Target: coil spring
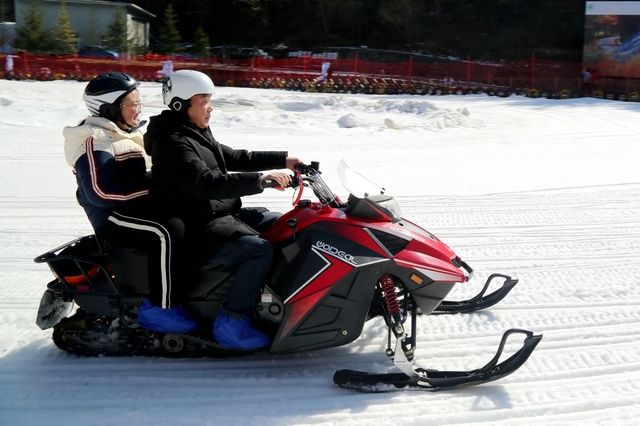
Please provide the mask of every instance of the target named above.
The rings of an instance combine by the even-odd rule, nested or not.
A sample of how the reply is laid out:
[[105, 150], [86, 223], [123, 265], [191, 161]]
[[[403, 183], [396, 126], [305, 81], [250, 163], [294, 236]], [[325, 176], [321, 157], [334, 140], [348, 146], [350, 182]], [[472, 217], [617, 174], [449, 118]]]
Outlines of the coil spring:
[[394, 280], [392, 276], [387, 273], [380, 278], [379, 282], [381, 286], [383, 294], [384, 302], [388, 313], [393, 317], [399, 316], [401, 311], [399, 302], [396, 293], [396, 288]]

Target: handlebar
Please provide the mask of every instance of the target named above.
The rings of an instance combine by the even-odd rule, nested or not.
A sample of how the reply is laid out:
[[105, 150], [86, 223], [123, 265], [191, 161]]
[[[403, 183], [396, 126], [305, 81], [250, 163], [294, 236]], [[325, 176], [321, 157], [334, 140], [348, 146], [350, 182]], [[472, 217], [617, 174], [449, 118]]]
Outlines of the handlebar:
[[273, 179], [262, 179], [260, 183], [260, 187], [263, 189], [272, 188], [279, 186], [279, 184]]
[[[295, 166], [296, 174], [291, 176], [291, 183], [286, 187], [297, 188], [300, 184], [300, 180], [298, 175], [308, 175], [319, 174], [319, 162], [314, 161], [309, 165], [300, 162]], [[273, 179], [263, 179], [260, 186], [264, 189], [276, 187], [280, 185]]]
[[[319, 163], [314, 161], [309, 165], [302, 163], [298, 163], [295, 167], [295, 175], [293, 175], [289, 187], [294, 188], [300, 188], [296, 198], [293, 202], [294, 206], [298, 204], [302, 196], [304, 186], [310, 186], [318, 200], [324, 205], [331, 205], [338, 207], [343, 205], [339, 199], [329, 188], [321, 177], [319, 169]], [[266, 179], [262, 181], [262, 188], [268, 188], [277, 187], [278, 183], [272, 179]]]
[[315, 161], [312, 161], [310, 165], [307, 165], [303, 163], [298, 163], [295, 167], [298, 172], [302, 174], [307, 174], [320, 173], [319, 168], [319, 162]]

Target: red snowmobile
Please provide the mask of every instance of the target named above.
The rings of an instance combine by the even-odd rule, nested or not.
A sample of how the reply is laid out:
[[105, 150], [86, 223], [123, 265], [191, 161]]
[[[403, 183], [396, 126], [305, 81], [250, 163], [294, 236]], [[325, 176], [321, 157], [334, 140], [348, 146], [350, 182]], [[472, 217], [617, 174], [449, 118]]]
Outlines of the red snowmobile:
[[[274, 338], [267, 351], [274, 354], [298, 352], [345, 345], [360, 337], [365, 321], [381, 316], [388, 327], [388, 342], [386, 353], [401, 372], [377, 374], [348, 370], [335, 371], [334, 381], [339, 387], [372, 392], [409, 388], [432, 391], [493, 381], [514, 372], [526, 361], [543, 336], [525, 330], [509, 329], [502, 337], [495, 357], [483, 367], [469, 371], [442, 371], [420, 368], [415, 361], [417, 317], [421, 314], [474, 312], [499, 302], [517, 284], [517, 280], [502, 274], [491, 275], [478, 295], [466, 301], [443, 301], [455, 284], [468, 282], [473, 270], [433, 234], [399, 216], [396, 201], [377, 187], [373, 192], [351, 190], [347, 201], [343, 202], [331, 191], [322, 177], [317, 163], [299, 168], [293, 179], [297, 192], [293, 208], [263, 234], [274, 245], [274, 263], [260, 303], [255, 310], [256, 322]], [[140, 327], [136, 321], [137, 307], [150, 292], [144, 266], [146, 254], [132, 250], [102, 251], [92, 234], [58, 247], [36, 258], [35, 263], [47, 263], [56, 278], [47, 285], [40, 304], [37, 323], [43, 330], [53, 327], [53, 341], [63, 350], [82, 355], [226, 356], [239, 354], [220, 347], [211, 337], [210, 325], [229, 288], [230, 273], [222, 272], [213, 265], [199, 267], [197, 284], [191, 290], [184, 308], [201, 320], [202, 328], [199, 332], [179, 335], [155, 333]], [[341, 162], [338, 172], [347, 189], [369, 182]], [[499, 362], [508, 337], [515, 334], [524, 335], [521, 348], [503, 361]], [[312, 189], [317, 201], [302, 199], [304, 187]], [[493, 281], [503, 282], [501, 287], [489, 294], [485, 294]]]

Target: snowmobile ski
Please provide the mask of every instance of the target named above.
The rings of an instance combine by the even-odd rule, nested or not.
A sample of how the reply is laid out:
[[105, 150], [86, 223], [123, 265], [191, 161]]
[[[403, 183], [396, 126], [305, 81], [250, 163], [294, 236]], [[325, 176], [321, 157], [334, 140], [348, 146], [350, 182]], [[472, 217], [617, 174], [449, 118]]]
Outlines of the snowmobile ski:
[[[341, 388], [371, 393], [376, 392], [386, 392], [402, 390], [438, 391], [467, 386], [472, 386], [500, 379], [514, 372], [526, 362], [528, 358], [542, 338], [542, 335], [534, 335], [532, 331], [517, 329], [511, 329], [506, 331], [502, 337], [497, 353], [490, 362], [481, 368], [468, 371], [443, 371], [419, 368], [414, 368], [414, 374], [410, 376], [404, 373], [386, 373], [380, 374], [370, 373], [353, 370], [339, 370], [335, 372], [333, 379], [334, 383]], [[508, 337], [513, 334], [524, 334], [526, 337], [521, 348], [507, 359], [502, 362], [498, 363]]]
[[[496, 304], [504, 298], [515, 286], [518, 282], [518, 279], [514, 279], [509, 276], [495, 273], [489, 276], [481, 291], [471, 299], [460, 301], [443, 301], [431, 314], [445, 314], [470, 313], [490, 307]], [[485, 296], [485, 294], [491, 283], [495, 278], [501, 278], [505, 280], [502, 287]]]

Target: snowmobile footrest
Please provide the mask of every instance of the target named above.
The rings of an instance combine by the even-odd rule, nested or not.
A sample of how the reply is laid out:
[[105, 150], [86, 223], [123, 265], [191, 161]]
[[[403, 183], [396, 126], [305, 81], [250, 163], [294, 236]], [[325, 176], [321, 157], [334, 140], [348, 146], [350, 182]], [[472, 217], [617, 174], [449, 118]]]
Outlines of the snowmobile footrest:
[[[444, 301], [432, 312], [436, 314], [470, 313], [493, 306], [504, 298], [518, 282], [518, 279], [514, 279], [509, 276], [501, 274], [493, 274], [489, 276], [482, 289], [477, 295], [470, 299], [462, 301]], [[485, 296], [485, 293], [494, 278], [503, 278], [505, 281], [501, 288]]]
[[[481, 368], [469, 371], [442, 371], [418, 368], [415, 369], [415, 374], [411, 377], [403, 373], [375, 374], [352, 370], [339, 370], [335, 372], [333, 379], [335, 384], [342, 388], [366, 392], [386, 392], [403, 389], [430, 391], [444, 390], [459, 387], [476, 385], [496, 380], [511, 374], [524, 364], [541, 339], [543, 335], [534, 335], [531, 331], [516, 329], [510, 329], [504, 333], [496, 354], [491, 361]], [[513, 334], [524, 334], [526, 337], [521, 348], [507, 359], [502, 362], [498, 363], [508, 337]]]

